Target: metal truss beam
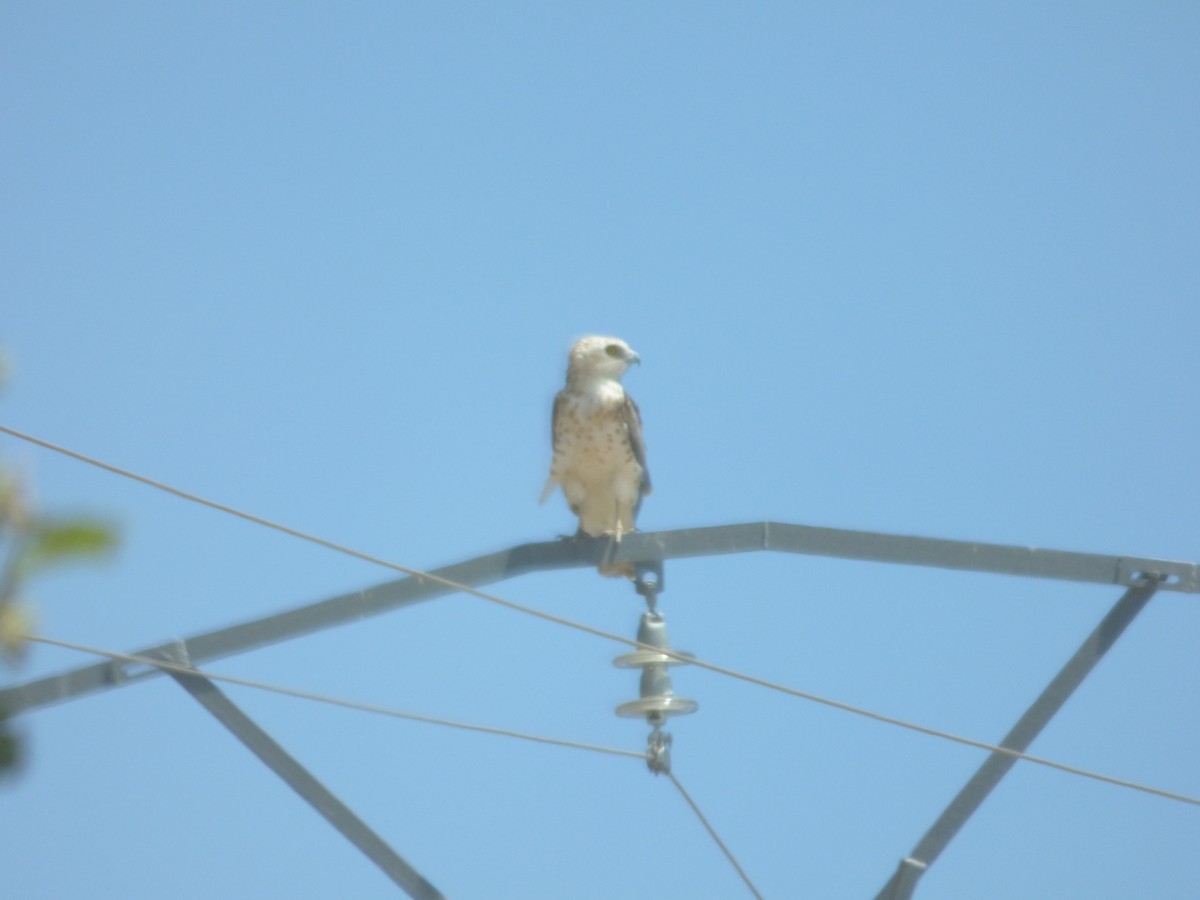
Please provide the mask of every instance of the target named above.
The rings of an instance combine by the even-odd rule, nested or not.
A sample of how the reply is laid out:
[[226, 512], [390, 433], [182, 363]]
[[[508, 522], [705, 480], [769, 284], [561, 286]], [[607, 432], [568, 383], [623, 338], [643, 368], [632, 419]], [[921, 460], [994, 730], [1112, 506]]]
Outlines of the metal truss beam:
[[[615, 548], [605, 539], [566, 540], [526, 544], [434, 570], [431, 574], [463, 585], [479, 587], [532, 571], [594, 566], [601, 561], [644, 563], [672, 559], [762, 551], [768, 551], [1134, 587], [1152, 574], [1159, 589], [1200, 594], [1200, 566], [1193, 563], [1048, 550], [766, 522], [630, 534]], [[134, 654], [156, 659], [187, 658], [193, 665], [292, 638], [454, 592], [452, 588], [418, 575], [335, 597], [248, 622], [145, 648]], [[0, 691], [0, 706], [10, 715], [161, 674], [157, 668], [134, 669], [119, 663], [99, 663]]]
[[[1072, 657], [1018, 721], [999, 746], [1023, 753], [1065, 703], [1134, 619], [1145, 607], [1156, 591], [1154, 585], [1129, 589], [1096, 627]], [[910, 900], [918, 881], [1017, 761], [1015, 757], [993, 752], [946, 808], [908, 857], [902, 860], [894, 876], [877, 896], [875, 900]]]
[[236, 705], [211, 681], [203, 677], [171, 671], [169, 675], [263, 762], [363, 853], [414, 900], [444, 900], [443, 895], [416, 871], [355, 814]]

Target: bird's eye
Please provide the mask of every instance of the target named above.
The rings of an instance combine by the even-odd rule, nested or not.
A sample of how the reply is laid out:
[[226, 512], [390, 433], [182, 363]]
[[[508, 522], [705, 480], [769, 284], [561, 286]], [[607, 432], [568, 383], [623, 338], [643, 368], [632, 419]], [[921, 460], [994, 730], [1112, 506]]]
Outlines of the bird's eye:
[[621, 349], [619, 345], [615, 344], [609, 344], [605, 349], [606, 354], [611, 357], [616, 357], [621, 355]]

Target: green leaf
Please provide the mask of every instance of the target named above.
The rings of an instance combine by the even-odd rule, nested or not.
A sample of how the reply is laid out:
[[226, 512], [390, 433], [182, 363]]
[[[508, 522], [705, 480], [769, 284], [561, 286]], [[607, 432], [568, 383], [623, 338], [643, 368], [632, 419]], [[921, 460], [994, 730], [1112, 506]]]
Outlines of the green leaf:
[[32, 632], [33, 624], [32, 617], [27, 607], [11, 601], [0, 604], [0, 657], [10, 663], [20, 662], [24, 654], [26, 638]]
[[6, 470], [0, 468], [0, 528], [7, 529], [19, 529], [28, 522], [28, 510], [22, 485], [19, 479]]
[[0, 775], [7, 774], [4, 770], [9, 769], [15, 769], [21, 761], [20, 753], [21, 749], [19, 738], [10, 728], [6, 710], [0, 706]]
[[58, 521], [39, 520], [33, 524], [24, 537], [18, 559], [22, 576], [52, 564], [83, 559], [95, 559], [109, 554], [117, 544], [116, 533], [110, 525], [99, 521], [83, 519]]

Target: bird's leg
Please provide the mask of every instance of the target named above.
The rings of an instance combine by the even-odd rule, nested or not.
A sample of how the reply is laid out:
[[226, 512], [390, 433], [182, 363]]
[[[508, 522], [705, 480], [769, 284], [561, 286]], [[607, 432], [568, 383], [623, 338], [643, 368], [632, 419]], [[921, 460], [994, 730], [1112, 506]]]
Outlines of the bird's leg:
[[601, 571], [603, 572], [608, 568], [612, 568], [612, 560], [618, 549], [620, 539], [619, 532], [605, 534], [608, 539], [602, 556]]

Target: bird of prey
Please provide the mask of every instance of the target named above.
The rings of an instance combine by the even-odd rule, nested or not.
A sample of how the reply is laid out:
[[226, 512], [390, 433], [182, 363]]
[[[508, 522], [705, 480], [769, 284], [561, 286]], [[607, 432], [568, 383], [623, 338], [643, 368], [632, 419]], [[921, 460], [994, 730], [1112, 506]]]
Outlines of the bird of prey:
[[[590, 335], [576, 342], [569, 353], [566, 385], [555, 397], [552, 420], [552, 467], [540, 500], [544, 503], [558, 484], [579, 521], [577, 536], [608, 536], [618, 543], [623, 535], [635, 530], [635, 522], [643, 497], [651, 493], [639, 408], [619, 382], [629, 367], [641, 359], [622, 339]], [[602, 574], [634, 576], [632, 566], [601, 565]]]

